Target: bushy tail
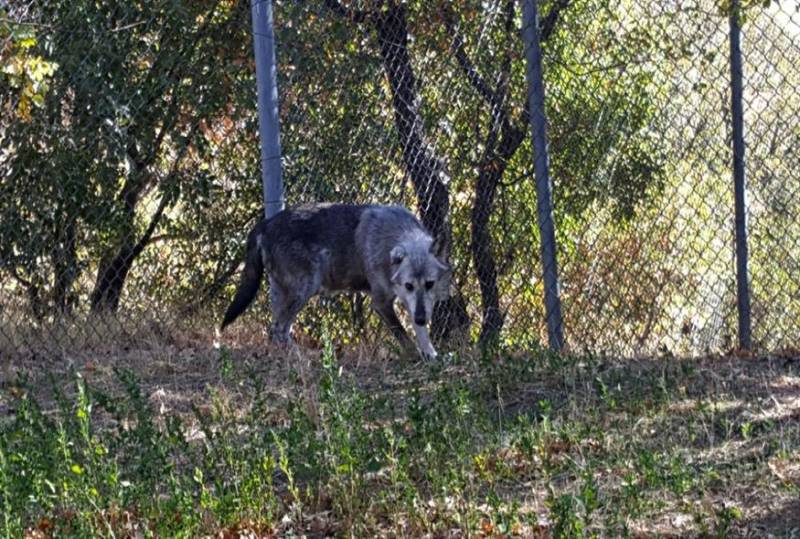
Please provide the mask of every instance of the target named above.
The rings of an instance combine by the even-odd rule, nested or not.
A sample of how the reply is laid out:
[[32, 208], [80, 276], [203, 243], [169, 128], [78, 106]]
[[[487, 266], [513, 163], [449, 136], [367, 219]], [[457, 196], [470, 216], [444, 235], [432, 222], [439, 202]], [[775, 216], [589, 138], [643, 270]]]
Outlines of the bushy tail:
[[259, 289], [264, 271], [264, 267], [261, 255], [261, 250], [255, 237], [251, 237], [248, 242], [245, 265], [241, 278], [240, 283], [233, 300], [226, 312], [220, 329], [224, 329], [227, 325], [231, 323], [248, 307], [255, 297]]

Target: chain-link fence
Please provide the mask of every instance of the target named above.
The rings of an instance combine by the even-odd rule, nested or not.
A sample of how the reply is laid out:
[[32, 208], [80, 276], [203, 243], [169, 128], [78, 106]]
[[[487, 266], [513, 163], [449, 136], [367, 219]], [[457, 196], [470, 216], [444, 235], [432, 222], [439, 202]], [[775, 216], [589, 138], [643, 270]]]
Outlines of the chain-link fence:
[[[151, 333], [163, 337], [188, 326], [212, 332], [233, 292], [247, 231], [263, 213], [250, 2], [231, 0], [124, 2], [116, 0], [0, 1], [0, 353], [62, 353], [122, 341], [139, 346]], [[499, 338], [520, 346], [547, 341], [531, 117], [520, 1], [274, 1], [274, 11], [286, 204], [314, 201], [403, 203], [413, 208], [433, 234], [442, 239], [454, 268], [452, 295], [436, 321], [441, 337]], [[568, 348], [632, 355], [666, 351], [684, 355], [731, 349], [738, 342], [729, 27], [730, 3], [705, 0], [658, 2], [647, 0], [551, 0], [538, 3], [563, 331]], [[749, 262], [753, 347], [765, 351], [796, 346], [800, 335], [800, 161], [800, 7], [797, 2], [742, 2], [738, 18], [742, 28]], [[324, 330], [347, 342], [378, 328], [362, 297], [346, 295], [305, 310], [296, 330], [312, 337]], [[266, 327], [266, 294], [247, 320], [236, 324]]]

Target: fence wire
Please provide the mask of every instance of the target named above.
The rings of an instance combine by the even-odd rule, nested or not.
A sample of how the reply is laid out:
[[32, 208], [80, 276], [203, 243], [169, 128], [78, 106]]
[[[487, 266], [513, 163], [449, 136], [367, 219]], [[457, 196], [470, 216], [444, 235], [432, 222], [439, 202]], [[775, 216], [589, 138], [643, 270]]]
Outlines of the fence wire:
[[[116, 0], [22, 0], [0, 4], [0, 354], [59, 354], [126, 343], [139, 347], [151, 336], [164, 339], [188, 327], [212, 331], [231, 296], [248, 230], [262, 214], [255, 74], [249, 2], [233, 0], [128, 3]], [[440, 339], [500, 340], [513, 346], [547, 342], [527, 80], [519, 1], [326, 0], [315, 2], [275, 0], [274, 8], [286, 204], [321, 201], [402, 203], [414, 208], [455, 267], [451, 299], [440, 307], [435, 324]], [[661, 2], [646, 0], [551, 0], [538, 2], [564, 336], [569, 349], [630, 355], [661, 353], [694, 354], [729, 350], [736, 346], [736, 289], [727, 3], [704, 0]], [[797, 159], [800, 137], [800, 2], [741, 3], [748, 223], [754, 348], [764, 352], [796, 348], [800, 335], [800, 167]], [[325, 331], [344, 341], [376, 338], [382, 330], [361, 296], [344, 295], [305, 309], [296, 329], [299, 336], [316, 339]], [[267, 325], [266, 293], [234, 332]]]

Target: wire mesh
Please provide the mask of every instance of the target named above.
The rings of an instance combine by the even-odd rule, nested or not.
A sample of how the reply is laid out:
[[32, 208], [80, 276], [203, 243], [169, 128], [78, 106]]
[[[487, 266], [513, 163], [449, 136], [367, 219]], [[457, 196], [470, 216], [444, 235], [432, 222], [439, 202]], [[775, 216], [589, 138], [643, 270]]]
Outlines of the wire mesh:
[[[57, 353], [123, 341], [140, 346], [151, 333], [163, 338], [189, 322], [211, 331], [232, 295], [247, 233], [262, 213], [254, 65], [249, 2], [232, 0], [130, 4], [116, 0], [0, 1], [0, 349], [4, 354]], [[322, 201], [403, 203], [416, 210], [455, 267], [451, 299], [440, 307], [435, 324], [442, 339], [500, 340], [516, 346], [547, 341], [525, 58], [519, 1], [275, 0], [274, 8], [286, 204]], [[730, 350], [736, 344], [736, 293], [727, 6], [714, 1], [550, 0], [538, 2], [564, 332], [569, 349], [630, 355], [659, 353], [693, 354]], [[797, 2], [744, 3], [742, 14], [746, 163], [754, 346], [766, 351], [796, 346], [800, 330], [800, 226], [796, 221], [800, 180], [796, 149], [800, 146], [800, 21]], [[360, 296], [326, 299], [302, 312], [296, 331], [314, 337], [327, 330], [343, 341], [374, 337], [377, 324]], [[244, 323], [266, 326], [266, 293]]]

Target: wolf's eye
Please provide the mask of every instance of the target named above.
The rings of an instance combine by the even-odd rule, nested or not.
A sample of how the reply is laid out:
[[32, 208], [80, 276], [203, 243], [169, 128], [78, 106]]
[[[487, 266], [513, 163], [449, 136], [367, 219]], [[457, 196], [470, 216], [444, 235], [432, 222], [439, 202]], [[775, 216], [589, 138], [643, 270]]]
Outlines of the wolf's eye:
[[435, 284], [434, 281], [426, 281], [425, 286], [427, 290], [431, 290]]
[[409, 283], [407, 283], [406, 282], [405, 287], [408, 291], [413, 291], [414, 289], [414, 288], [413, 284]]

